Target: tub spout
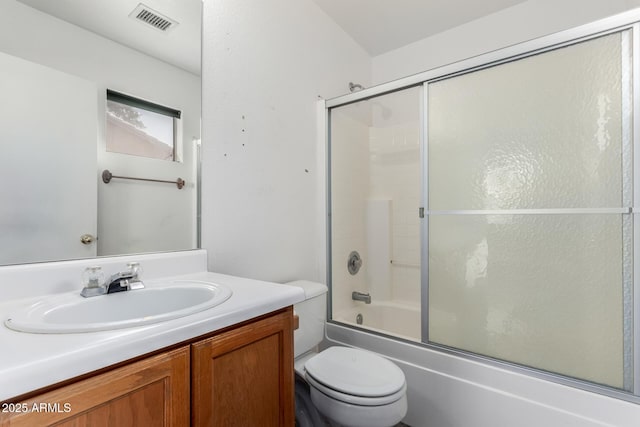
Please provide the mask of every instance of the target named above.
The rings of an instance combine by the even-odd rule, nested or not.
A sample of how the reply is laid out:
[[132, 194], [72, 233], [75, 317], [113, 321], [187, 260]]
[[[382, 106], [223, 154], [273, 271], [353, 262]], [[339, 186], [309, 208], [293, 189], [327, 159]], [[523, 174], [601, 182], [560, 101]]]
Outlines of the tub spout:
[[371, 302], [371, 297], [369, 293], [365, 293], [354, 291], [352, 293], [352, 299], [356, 301], [361, 301], [365, 303], [366, 304], [370, 304]]

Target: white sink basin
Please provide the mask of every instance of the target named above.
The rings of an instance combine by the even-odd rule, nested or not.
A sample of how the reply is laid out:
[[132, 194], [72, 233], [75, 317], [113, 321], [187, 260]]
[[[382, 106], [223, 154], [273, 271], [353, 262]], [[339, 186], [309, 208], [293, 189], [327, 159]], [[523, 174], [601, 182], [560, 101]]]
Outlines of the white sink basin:
[[86, 298], [80, 296], [80, 291], [49, 298], [23, 308], [10, 315], [4, 322], [7, 327], [17, 331], [35, 333], [74, 333], [99, 331], [140, 326], [178, 318], [211, 308], [223, 303], [232, 296], [232, 291], [224, 286], [207, 282], [193, 281], [172, 281], [164, 285]]

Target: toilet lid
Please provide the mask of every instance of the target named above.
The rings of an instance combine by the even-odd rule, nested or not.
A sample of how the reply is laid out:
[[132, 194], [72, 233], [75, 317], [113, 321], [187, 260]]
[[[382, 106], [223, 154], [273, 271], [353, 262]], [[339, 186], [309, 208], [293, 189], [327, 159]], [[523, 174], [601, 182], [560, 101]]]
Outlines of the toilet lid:
[[327, 387], [349, 395], [368, 397], [380, 397], [395, 394], [405, 386], [405, 378], [403, 372], [393, 363], [371, 352], [363, 350], [337, 346], [328, 348], [306, 362], [305, 367], [306, 372], [318, 382]]

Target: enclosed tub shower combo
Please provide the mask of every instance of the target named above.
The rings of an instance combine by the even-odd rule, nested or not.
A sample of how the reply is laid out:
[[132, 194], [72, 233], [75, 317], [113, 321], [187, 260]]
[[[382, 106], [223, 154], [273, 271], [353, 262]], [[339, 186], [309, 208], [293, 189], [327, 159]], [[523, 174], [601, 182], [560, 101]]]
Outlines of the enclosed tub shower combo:
[[326, 101], [328, 280], [330, 284], [329, 335], [336, 330], [345, 341], [364, 344], [363, 334], [383, 337], [388, 341], [447, 354], [633, 402], [640, 402], [640, 238], [637, 208], [640, 195], [640, 133], [640, 14], [636, 11]]

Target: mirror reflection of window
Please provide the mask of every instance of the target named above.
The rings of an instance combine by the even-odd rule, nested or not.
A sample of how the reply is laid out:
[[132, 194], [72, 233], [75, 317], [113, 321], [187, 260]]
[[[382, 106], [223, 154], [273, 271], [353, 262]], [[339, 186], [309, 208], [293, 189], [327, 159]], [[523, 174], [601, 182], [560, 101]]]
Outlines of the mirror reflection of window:
[[172, 161], [176, 160], [176, 148], [177, 122], [180, 118], [181, 112], [173, 109], [108, 90], [107, 94], [106, 137], [106, 151]]

